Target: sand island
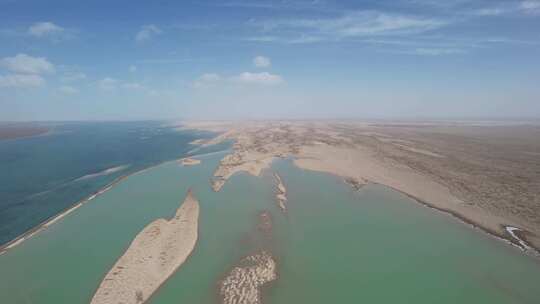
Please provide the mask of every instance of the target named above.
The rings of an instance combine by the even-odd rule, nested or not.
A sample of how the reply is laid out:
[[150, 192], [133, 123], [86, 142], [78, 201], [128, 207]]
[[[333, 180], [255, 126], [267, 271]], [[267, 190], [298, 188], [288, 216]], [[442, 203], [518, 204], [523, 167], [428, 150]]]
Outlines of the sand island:
[[201, 162], [200, 160], [192, 158], [183, 158], [179, 160], [178, 163], [183, 166], [191, 166], [200, 164]]
[[177, 210], [175, 216], [169, 220], [163, 219], [157, 219], [144, 228], [135, 238], [126, 251], [113, 266], [104, 278], [92, 299], [91, 303], [95, 304], [132, 303], [143, 303], [184, 263], [194, 248], [198, 237], [199, 204], [190, 189], [183, 203]]

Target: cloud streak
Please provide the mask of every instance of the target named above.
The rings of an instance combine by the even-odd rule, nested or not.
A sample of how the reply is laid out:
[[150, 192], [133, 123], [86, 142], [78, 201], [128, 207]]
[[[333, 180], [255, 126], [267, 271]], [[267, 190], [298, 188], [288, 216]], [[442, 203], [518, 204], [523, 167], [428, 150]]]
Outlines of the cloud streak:
[[429, 31], [448, 25], [448, 21], [434, 18], [427, 18], [398, 14], [387, 13], [376, 11], [355, 11], [346, 13], [337, 17], [331, 18], [289, 19], [257, 21], [251, 21], [252, 24], [259, 27], [263, 32], [270, 33], [299, 33], [304, 36], [317, 37], [320, 39], [333, 40], [360, 37], [396, 35], [407, 35]]
[[208, 73], [204, 74], [199, 77], [192, 83], [192, 87], [198, 89], [213, 87], [219, 85], [229, 85], [233, 84], [237, 85], [248, 86], [252, 85], [259, 86], [273, 86], [278, 85], [284, 83], [283, 77], [279, 75], [266, 72], [255, 73], [251, 72], [243, 72], [239, 74], [227, 77], [222, 76], [216, 73]]
[[269, 85], [271, 86], [280, 84], [284, 82], [283, 78], [279, 75], [271, 74], [267, 72], [255, 73], [248, 72], [244, 72], [240, 74], [231, 78], [232, 81], [240, 84], [247, 85]]

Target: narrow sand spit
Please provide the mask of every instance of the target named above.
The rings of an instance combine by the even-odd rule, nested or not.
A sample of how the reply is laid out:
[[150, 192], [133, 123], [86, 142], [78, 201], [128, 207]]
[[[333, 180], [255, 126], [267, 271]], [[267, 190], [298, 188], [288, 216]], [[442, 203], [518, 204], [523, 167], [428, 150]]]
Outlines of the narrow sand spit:
[[194, 248], [197, 240], [198, 233], [199, 204], [190, 189], [183, 203], [178, 209], [174, 217], [169, 220], [157, 219], [144, 228], [134, 239], [127, 250], [119, 259], [104, 278], [92, 299], [92, 304], [144, 303], [185, 261]]
[[286, 205], [287, 200], [286, 193], [286, 188], [283, 183], [281, 178], [278, 173], [274, 173], [274, 176], [276, 180], [277, 184], [276, 195], [276, 199], [278, 203], [278, 205], [283, 212], [285, 212], [287, 208]]
[[263, 285], [276, 279], [276, 264], [273, 258], [265, 250], [245, 258], [241, 261], [241, 266], [235, 267], [221, 283], [220, 290], [220, 294], [222, 298], [222, 303], [227, 304], [256, 304], [261, 303], [261, 298], [260, 289]]
[[182, 158], [177, 162], [183, 166], [190, 166], [197, 165], [201, 163], [201, 160], [196, 159], [192, 158]]
[[84, 199], [80, 201], [75, 205], [68, 208], [64, 211], [54, 216], [40, 224], [0, 247], [0, 254], [2, 254], [22, 243], [37, 234], [51, 226], [53, 224], [59, 221], [77, 209], [93, 199], [111, 189], [115, 185], [119, 183], [130, 175], [126, 175], [117, 178], [111, 183], [97, 192]]

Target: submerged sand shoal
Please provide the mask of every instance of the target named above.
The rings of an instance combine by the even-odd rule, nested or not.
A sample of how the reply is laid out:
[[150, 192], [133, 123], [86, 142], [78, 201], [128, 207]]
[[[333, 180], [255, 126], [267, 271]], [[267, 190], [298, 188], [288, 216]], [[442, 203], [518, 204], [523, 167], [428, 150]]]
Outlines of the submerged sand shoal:
[[126, 251], [113, 266], [103, 279], [92, 299], [92, 304], [141, 303], [146, 301], [186, 260], [194, 248], [198, 237], [199, 204], [190, 189], [182, 205], [178, 208], [174, 217], [168, 220], [164, 219], [157, 219], [144, 228], [135, 238]]
[[262, 251], [256, 254], [251, 255], [243, 259], [240, 263], [242, 266], [235, 267], [220, 284], [220, 293], [223, 304], [256, 304], [261, 303], [261, 287], [277, 278], [276, 269], [276, 263], [270, 254], [265, 251]]

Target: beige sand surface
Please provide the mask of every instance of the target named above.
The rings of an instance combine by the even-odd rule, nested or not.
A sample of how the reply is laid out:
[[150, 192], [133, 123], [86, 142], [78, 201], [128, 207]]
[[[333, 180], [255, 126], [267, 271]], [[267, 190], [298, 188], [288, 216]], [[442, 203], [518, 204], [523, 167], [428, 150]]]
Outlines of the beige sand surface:
[[125, 252], [106, 275], [93, 297], [91, 303], [97, 304], [138, 303], [143, 303], [184, 263], [194, 248], [197, 240], [198, 234], [199, 203], [190, 190], [187, 195], [182, 205], [178, 208], [174, 217], [168, 220], [164, 219], [157, 219], [144, 228], [135, 238]]
[[187, 123], [185, 127], [222, 132], [212, 143], [230, 139], [234, 141], [233, 152], [224, 158], [215, 172], [213, 187], [218, 192], [230, 176], [242, 171], [257, 175], [270, 166], [273, 159], [283, 157], [294, 157], [294, 164], [302, 168], [334, 174], [342, 177], [357, 190], [365, 183], [380, 183], [415, 198], [419, 202], [449, 213], [494, 235], [504, 238], [525, 249], [507, 230], [508, 226], [517, 228], [520, 237], [532, 247], [540, 249], [540, 160], [534, 155], [523, 151], [540, 151], [540, 126], [504, 126], [456, 122], [450, 123], [434, 123], [430, 122], [385, 124], [354, 121], [263, 121], [225, 122], [208, 122]]

